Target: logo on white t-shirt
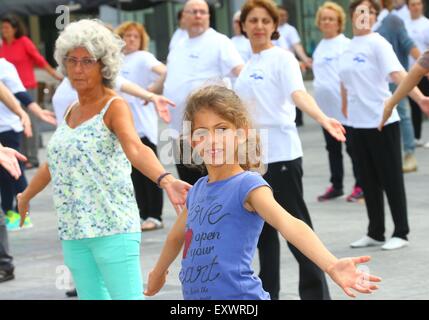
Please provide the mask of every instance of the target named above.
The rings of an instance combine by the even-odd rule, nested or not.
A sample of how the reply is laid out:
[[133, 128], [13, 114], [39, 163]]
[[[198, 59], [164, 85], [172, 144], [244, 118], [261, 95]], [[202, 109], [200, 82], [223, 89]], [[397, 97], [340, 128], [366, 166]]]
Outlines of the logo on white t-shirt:
[[327, 63], [332, 63], [330, 62], [334, 61], [335, 58], [333, 57], [324, 57], [324, 62]]
[[255, 81], [260, 81], [264, 80], [265, 76], [264, 77], [264, 72], [261, 70], [255, 70], [252, 72], [251, 73], [249, 77]]
[[366, 59], [364, 55], [360, 53], [358, 53], [353, 59], [353, 61], [359, 64], [360, 63], [365, 63], [366, 61]]

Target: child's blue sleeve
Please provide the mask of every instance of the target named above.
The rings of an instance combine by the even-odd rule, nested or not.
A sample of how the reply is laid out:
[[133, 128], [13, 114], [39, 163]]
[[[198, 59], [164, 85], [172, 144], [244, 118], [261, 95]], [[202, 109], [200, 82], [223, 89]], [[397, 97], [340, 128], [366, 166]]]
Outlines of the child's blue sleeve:
[[250, 172], [244, 176], [241, 182], [239, 190], [239, 199], [241, 204], [244, 205], [244, 204], [248, 197], [250, 193], [251, 192], [256, 189], [263, 186], [266, 186], [272, 189], [271, 187], [259, 173], [254, 172]]

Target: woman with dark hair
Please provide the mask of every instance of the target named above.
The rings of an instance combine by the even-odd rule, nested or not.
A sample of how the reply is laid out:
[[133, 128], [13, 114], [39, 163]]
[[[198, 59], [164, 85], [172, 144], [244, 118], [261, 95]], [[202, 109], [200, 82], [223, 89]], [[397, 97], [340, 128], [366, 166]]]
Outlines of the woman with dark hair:
[[[264, 178], [273, 189], [274, 196], [284, 209], [311, 227], [312, 222], [303, 197], [302, 175], [303, 177], [302, 160], [303, 152], [295, 122], [296, 106], [320, 123], [336, 140], [345, 141], [345, 129], [337, 120], [327, 117], [320, 109], [313, 98], [306, 91], [298, 62], [292, 53], [272, 45], [272, 40], [278, 39], [280, 35], [278, 31], [279, 19], [277, 7], [272, 0], [247, 0], [242, 8], [240, 20], [243, 33], [250, 41], [253, 53], [236, 82], [235, 90], [248, 107], [257, 128], [264, 129], [267, 135], [262, 132], [262, 145], [263, 161], [269, 168]], [[277, 230], [265, 223], [258, 244], [260, 263], [260, 276], [264, 289], [270, 293], [271, 299], [278, 299], [280, 287], [280, 245]], [[300, 275], [299, 291], [301, 299], [331, 299], [324, 274], [317, 266], [296, 249], [292, 244], [288, 243], [290, 249], [299, 263]]]
[[[52, 68], [38, 50], [32, 41], [26, 35], [25, 29], [23, 24], [18, 17], [12, 15], [8, 15], [1, 18], [1, 27], [2, 41], [0, 44], [0, 58], [4, 58], [14, 65], [25, 88], [32, 96], [33, 100], [37, 102], [37, 91], [38, 87], [34, 71], [34, 66], [44, 69], [47, 73], [59, 81], [63, 77]], [[33, 127], [33, 137], [23, 139], [23, 151], [26, 155], [28, 159], [27, 169], [38, 165], [38, 144], [39, 140], [38, 123], [37, 119], [31, 116]]]
[[[407, 237], [409, 231], [406, 196], [402, 167], [401, 142], [398, 111], [394, 110], [385, 120], [386, 125], [382, 131], [377, 130], [383, 116], [384, 101], [390, 98], [389, 81], [399, 85], [407, 74], [397, 57], [390, 43], [378, 33], [372, 32], [372, 28], [376, 21], [380, 8], [377, 2], [373, 0], [356, 0], [351, 3], [350, 8], [354, 37], [340, 59], [339, 73], [342, 85], [343, 113], [348, 119], [350, 124], [353, 128], [353, 147], [360, 170], [362, 184], [369, 221], [367, 233], [360, 239], [350, 244], [351, 248], [359, 248], [373, 246], [382, 246], [382, 250], [395, 250], [409, 245]], [[391, 238], [385, 244], [384, 192], [386, 193], [394, 224], [394, 230]], [[420, 104], [425, 98], [416, 87], [410, 96]]]

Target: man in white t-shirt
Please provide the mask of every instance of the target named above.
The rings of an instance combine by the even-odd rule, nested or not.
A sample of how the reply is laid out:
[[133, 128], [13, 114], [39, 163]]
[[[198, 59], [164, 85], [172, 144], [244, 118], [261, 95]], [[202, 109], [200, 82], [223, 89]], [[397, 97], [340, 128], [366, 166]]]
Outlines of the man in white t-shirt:
[[285, 7], [278, 5], [280, 22], [278, 30], [281, 36], [285, 41], [286, 45], [286, 49], [287, 49], [295, 53], [298, 57], [304, 64], [306, 68], [311, 68], [312, 64], [312, 58], [308, 57], [301, 43], [301, 40], [298, 32], [296, 28], [288, 23], [289, 15], [287, 10]]
[[170, 41], [169, 47], [169, 51], [170, 51], [179, 43], [188, 37], [186, 26], [186, 21], [183, 14], [183, 9], [178, 12], [177, 16], [178, 26], [179, 26], [174, 33]]
[[[170, 53], [167, 60], [167, 74], [164, 86], [164, 96], [176, 103], [176, 108], [171, 109], [172, 120], [170, 124], [170, 129], [169, 136], [176, 140], [182, 133], [183, 126], [182, 121], [187, 98], [190, 93], [206, 84], [218, 82], [227, 77], [233, 78], [238, 76], [244, 64], [243, 60], [230, 39], [210, 28], [209, 23], [210, 14], [208, 4], [203, 0], [190, 0], [186, 2], [183, 12], [189, 37], [177, 45]], [[193, 184], [201, 175], [200, 171], [187, 168], [183, 166], [183, 160], [177, 166], [181, 179]], [[184, 162], [188, 162], [187, 158]]]
[[252, 50], [249, 39], [246, 38], [242, 33], [240, 25], [240, 19], [241, 11], [239, 11], [234, 14], [233, 19], [233, 25], [234, 35], [231, 39], [243, 60], [246, 62], [249, 60], [252, 54]]

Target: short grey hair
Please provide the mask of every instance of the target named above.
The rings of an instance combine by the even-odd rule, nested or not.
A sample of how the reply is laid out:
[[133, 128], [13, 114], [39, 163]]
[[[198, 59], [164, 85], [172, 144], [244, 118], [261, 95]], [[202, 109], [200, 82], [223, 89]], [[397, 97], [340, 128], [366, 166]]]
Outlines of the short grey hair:
[[122, 50], [125, 44], [123, 40], [104, 25], [100, 20], [94, 19], [83, 19], [76, 22], [70, 23], [61, 33], [56, 41], [56, 47], [54, 57], [59, 66], [61, 72], [67, 77], [67, 73], [64, 64], [64, 59], [70, 51], [79, 48], [84, 48], [95, 58], [101, 60], [102, 66], [101, 70], [103, 79], [103, 84], [110, 88], [114, 87], [115, 80], [120, 70], [123, 55]]

